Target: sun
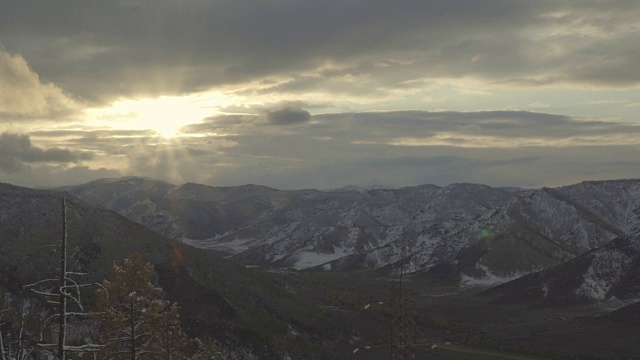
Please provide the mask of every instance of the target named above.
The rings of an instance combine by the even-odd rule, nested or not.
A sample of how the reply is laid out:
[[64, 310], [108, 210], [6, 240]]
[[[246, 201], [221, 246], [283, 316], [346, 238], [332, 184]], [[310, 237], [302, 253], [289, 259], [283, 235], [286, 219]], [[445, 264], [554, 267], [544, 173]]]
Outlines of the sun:
[[89, 111], [89, 115], [93, 120], [93, 124], [109, 126], [114, 129], [141, 130], [152, 130], [159, 136], [166, 138], [172, 138], [180, 136], [180, 129], [186, 125], [200, 122], [205, 118], [218, 112], [216, 109], [219, 105], [214, 98], [198, 96], [162, 96], [155, 98], [133, 99], [120, 100], [107, 107]]
[[132, 128], [143, 129], [153, 129], [161, 136], [167, 138], [171, 138], [176, 136], [181, 128], [188, 124], [199, 121], [203, 118], [197, 113], [197, 108], [190, 106], [180, 98], [175, 98], [161, 97], [157, 99], [149, 99], [133, 101], [129, 104], [135, 115], [133, 119], [129, 122], [128, 126]]

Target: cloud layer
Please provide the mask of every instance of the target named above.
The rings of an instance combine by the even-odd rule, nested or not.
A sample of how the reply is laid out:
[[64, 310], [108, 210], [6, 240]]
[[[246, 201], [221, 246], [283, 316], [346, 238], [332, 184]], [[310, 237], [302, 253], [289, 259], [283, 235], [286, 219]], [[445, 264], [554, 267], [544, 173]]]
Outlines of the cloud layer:
[[637, 19], [640, 15], [640, 4], [634, 0], [589, 1], [549, 0], [532, 1], [404, 0], [399, 2], [354, 0], [337, 2], [309, 1], [274, 1], [264, 2], [229, 0], [212, 2], [192, 1], [145, 0], [134, 3], [119, 1], [76, 1], [52, 0], [44, 4], [22, 1], [4, 5], [0, 17], [0, 29], [5, 45], [24, 55], [42, 76], [74, 94], [93, 100], [105, 100], [124, 95], [152, 95], [185, 93], [225, 84], [241, 85], [251, 81], [262, 81], [265, 89], [278, 92], [327, 91], [363, 96], [373, 94], [389, 96], [395, 92], [441, 79], [473, 78], [496, 85], [526, 87], [561, 85], [619, 88], [640, 84], [640, 69]]
[[29, 164], [40, 163], [55, 163], [59, 164], [72, 163], [77, 163], [92, 159], [93, 155], [89, 152], [75, 151], [55, 147], [47, 149], [43, 149], [32, 145], [29, 135], [19, 134], [4, 133], [0, 135], [0, 173], [14, 173], [24, 170]]
[[[295, 126], [275, 126], [263, 115], [228, 115], [209, 118], [205, 122], [183, 127], [183, 137], [167, 140], [145, 131], [67, 130], [32, 132], [31, 136], [50, 139], [51, 143], [63, 148], [85, 149], [95, 155], [91, 162], [111, 165], [105, 171], [154, 177], [177, 183], [192, 181], [217, 185], [233, 185], [256, 182], [283, 189], [339, 187], [348, 184], [363, 184], [414, 185], [426, 183], [445, 184], [464, 181], [501, 185], [531, 186], [558, 185], [589, 179], [640, 177], [640, 126], [607, 120], [521, 111], [445, 112], [414, 111], [317, 114]], [[7, 139], [25, 141], [25, 136], [10, 135]], [[38, 152], [40, 159], [44, 158], [43, 150]], [[22, 154], [21, 160], [33, 159]], [[82, 161], [77, 156], [69, 161]]]

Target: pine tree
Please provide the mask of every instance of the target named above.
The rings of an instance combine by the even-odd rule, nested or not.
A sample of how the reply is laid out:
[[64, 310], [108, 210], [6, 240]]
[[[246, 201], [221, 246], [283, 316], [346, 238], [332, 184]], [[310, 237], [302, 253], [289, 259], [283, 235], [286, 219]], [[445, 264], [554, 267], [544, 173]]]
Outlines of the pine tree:
[[157, 323], [158, 327], [157, 329], [160, 333], [162, 347], [159, 349], [163, 355], [162, 358], [169, 360], [178, 360], [187, 359], [183, 350], [189, 346], [191, 341], [188, 338], [181, 326], [179, 318], [179, 307], [176, 303], [169, 305], [165, 312], [158, 319]]
[[99, 353], [101, 359], [184, 359], [183, 350], [188, 341], [180, 325], [177, 306], [170, 305], [168, 301], [160, 299], [163, 290], [155, 285], [150, 281], [155, 268], [149, 263], [144, 261], [142, 255], [138, 253], [134, 253], [124, 260], [123, 266], [114, 261], [112, 281], [103, 281], [104, 290], [98, 290], [98, 310], [102, 315], [103, 328], [101, 333], [102, 341], [106, 346], [104, 350]]

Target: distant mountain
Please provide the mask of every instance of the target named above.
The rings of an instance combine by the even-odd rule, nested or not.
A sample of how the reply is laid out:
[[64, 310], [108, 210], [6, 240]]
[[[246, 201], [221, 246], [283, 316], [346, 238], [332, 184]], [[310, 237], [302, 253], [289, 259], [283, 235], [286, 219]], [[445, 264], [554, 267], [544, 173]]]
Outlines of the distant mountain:
[[535, 189], [499, 188], [473, 184], [454, 184], [443, 187], [428, 185], [395, 189], [357, 189], [281, 191], [258, 185], [219, 188], [189, 183], [178, 186], [148, 179], [125, 178], [95, 181], [84, 185], [60, 189], [91, 203], [109, 208], [160, 233], [197, 247], [225, 250], [247, 263], [282, 267], [332, 269], [389, 268], [399, 261], [401, 249], [405, 248], [412, 272], [444, 276], [470, 285], [502, 282], [557, 265], [604, 246], [615, 238], [625, 236], [634, 241], [640, 234], [640, 180], [629, 180], [586, 182], [566, 187]]
[[279, 201], [287, 201], [277, 197], [278, 193], [282, 193], [264, 186], [248, 185], [237, 187], [214, 188], [192, 183], [177, 186], [160, 181], [143, 178], [128, 177], [119, 179], [101, 179], [78, 186], [53, 189], [60, 191], [64, 191], [89, 203], [113, 210], [166, 236], [174, 238], [185, 238], [203, 239], [234, 230], [251, 220], [256, 215]]
[[[235, 252], [243, 260], [257, 263], [306, 268], [323, 264], [349, 255], [370, 253], [390, 244], [399, 243], [401, 239], [410, 238], [434, 225], [447, 228], [466, 222], [503, 203], [511, 197], [512, 193], [480, 185], [460, 184], [444, 188], [431, 185], [398, 189], [377, 189], [365, 191], [320, 191], [314, 190], [282, 191], [255, 185], [218, 188], [188, 183], [180, 186], [140, 179], [127, 178], [119, 181], [101, 180], [76, 187], [60, 189], [91, 203], [112, 209], [165, 235], [180, 239], [195, 246], [220, 249]], [[396, 254], [379, 263], [370, 262], [369, 267], [378, 267], [397, 260]]]

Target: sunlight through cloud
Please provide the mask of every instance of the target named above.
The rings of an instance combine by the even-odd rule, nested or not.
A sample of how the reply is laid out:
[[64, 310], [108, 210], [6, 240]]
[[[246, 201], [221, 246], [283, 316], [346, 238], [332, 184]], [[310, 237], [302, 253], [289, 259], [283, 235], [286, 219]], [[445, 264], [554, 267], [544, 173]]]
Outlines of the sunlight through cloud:
[[126, 99], [117, 101], [107, 107], [101, 108], [95, 108], [87, 110], [87, 114], [93, 124], [98, 125], [107, 125], [114, 129], [152, 130], [164, 138], [173, 138], [182, 135], [179, 130], [186, 125], [200, 123], [202, 119], [220, 113], [219, 108], [232, 103], [231, 99], [222, 93], [202, 93], [188, 96], [163, 96], [156, 98], [134, 99]]

